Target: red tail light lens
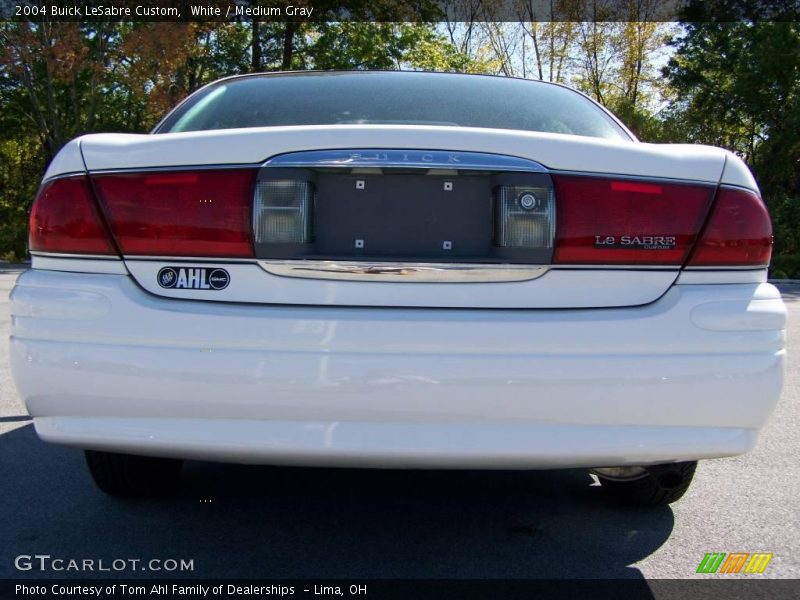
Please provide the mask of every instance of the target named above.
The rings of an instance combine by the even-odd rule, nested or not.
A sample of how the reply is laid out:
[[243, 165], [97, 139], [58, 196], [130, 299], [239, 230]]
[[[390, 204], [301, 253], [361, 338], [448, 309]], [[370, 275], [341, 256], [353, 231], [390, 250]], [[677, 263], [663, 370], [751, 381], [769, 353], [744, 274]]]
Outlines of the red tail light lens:
[[134, 255], [248, 258], [254, 256], [251, 228], [251, 208], [256, 170], [237, 169], [212, 171], [101, 175], [94, 177], [100, 200], [106, 211], [111, 229], [123, 254]]
[[748, 190], [720, 187], [711, 216], [702, 236], [689, 262], [689, 266], [767, 266], [770, 261], [773, 241], [771, 221], [764, 203], [757, 194]]
[[554, 263], [565, 264], [683, 265], [698, 235], [713, 196], [713, 187], [704, 185], [661, 183], [574, 176], [554, 176], [558, 207], [558, 222]]
[[48, 183], [42, 188], [33, 205], [30, 217], [30, 229], [29, 246], [31, 251], [74, 254], [116, 255], [105, 226], [95, 204], [88, 178], [84, 176], [57, 179]]

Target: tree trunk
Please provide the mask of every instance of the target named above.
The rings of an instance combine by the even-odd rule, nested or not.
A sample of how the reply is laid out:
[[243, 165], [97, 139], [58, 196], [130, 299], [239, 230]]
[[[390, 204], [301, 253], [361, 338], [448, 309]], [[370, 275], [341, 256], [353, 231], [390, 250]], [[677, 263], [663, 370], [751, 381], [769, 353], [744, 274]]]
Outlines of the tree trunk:
[[258, 19], [254, 18], [252, 22], [252, 31], [251, 54], [252, 55], [251, 68], [251, 72], [260, 72], [262, 69], [262, 55], [261, 46], [260, 23]]
[[283, 42], [283, 55], [281, 69], [285, 71], [291, 69], [294, 52], [294, 40], [297, 29], [297, 23], [293, 22], [287, 22]]
[[539, 80], [543, 80], [543, 72], [542, 59], [539, 47], [538, 34], [538, 23], [532, 21], [531, 25], [532, 39], [534, 48]]
[[51, 70], [52, 50], [52, 40], [49, 31], [45, 31], [45, 24], [40, 24], [38, 30], [39, 38], [43, 51], [44, 57], [45, 89], [47, 117], [49, 126], [48, 137], [48, 145], [52, 159], [65, 142], [62, 138], [62, 132], [55, 94], [55, 87]]

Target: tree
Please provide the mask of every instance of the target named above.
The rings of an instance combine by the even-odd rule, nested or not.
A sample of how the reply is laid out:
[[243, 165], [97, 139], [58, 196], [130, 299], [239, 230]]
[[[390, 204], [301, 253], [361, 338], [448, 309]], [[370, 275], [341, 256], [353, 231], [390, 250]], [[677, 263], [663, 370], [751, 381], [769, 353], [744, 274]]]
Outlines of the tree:
[[481, 65], [456, 49], [442, 33], [436, 32], [432, 24], [407, 22], [398, 23], [350, 22], [316, 24], [313, 31], [303, 43], [301, 54], [304, 60], [304, 67], [318, 69], [395, 69], [406, 68], [442, 71], [471, 71], [480, 70]]
[[96, 122], [103, 94], [103, 81], [117, 34], [117, 26], [102, 23], [87, 25], [64, 22], [5, 22], [0, 25], [0, 82], [5, 106], [18, 118], [20, 127], [35, 131], [42, 141], [49, 160], [77, 132], [93, 128]]
[[691, 139], [722, 145], [734, 149], [752, 165], [760, 168], [760, 174], [766, 186], [800, 192], [798, 164], [800, 149], [796, 134], [800, 127], [800, 22], [743, 23], [688, 23], [684, 35], [675, 41], [677, 51], [664, 70], [676, 95], [672, 108], [680, 114], [686, 125], [685, 135]]
[[676, 95], [669, 108], [670, 119], [682, 125], [674, 130], [675, 137], [729, 148], [741, 155], [753, 169], [773, 214], [776, 236], [776, 252], [800, 253], [800, 141], [797, 136], [800, 126], [800, 22], [686, 22], [684, 33], [674, 41], [676, 52], [663, 71]]

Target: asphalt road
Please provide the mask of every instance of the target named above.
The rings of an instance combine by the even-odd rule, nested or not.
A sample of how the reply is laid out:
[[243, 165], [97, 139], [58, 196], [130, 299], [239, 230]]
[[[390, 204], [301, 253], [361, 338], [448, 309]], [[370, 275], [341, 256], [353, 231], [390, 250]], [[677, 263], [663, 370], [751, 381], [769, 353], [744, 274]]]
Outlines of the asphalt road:
[[[652, 510], [620, 508], [609, 502], [584, 471], [518, 472], [403, 472], [280, 468], [188, 463], [180, 489], [168, 498], [145, 501], [122, 501], [107, 497], [93, 487], [80, 452], [39, 442], [10, 378], [6, 343], [0, 345], [0, 578], [31, 576], [14, 568], [14, 558], [21, 554], [46, 554], [67, 559], [168, 558], [193, 559], [192, 577], [341, 578], [526, 578], [550, 577], [691, 578], [705, 552], [774, 552], [764, 577], [799, 578], [800, 568], [800, 285], [784, 291], [790, 308], [788, 372], [783, 398], [754, 451], [743, 457], [702, 462], [692, 487], [681, 503]], [[0, 271], [0, 339], [9, 333], [8, 293], [17, 274]], [[159, 573], [123, 571], [122, 577], [154, 576]]]

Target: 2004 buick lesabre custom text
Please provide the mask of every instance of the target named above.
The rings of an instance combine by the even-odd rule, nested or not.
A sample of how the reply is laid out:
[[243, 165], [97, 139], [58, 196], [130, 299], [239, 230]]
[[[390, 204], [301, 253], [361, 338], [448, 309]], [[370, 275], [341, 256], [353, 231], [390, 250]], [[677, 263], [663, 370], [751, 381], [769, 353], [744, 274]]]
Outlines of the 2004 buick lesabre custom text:
[[710, 146], [642, 144], [605, 109], [573, 90], [552, 84], [486, 76], [399, 72], [326, 72], [246, 76], [221, 80], [189, 96], [148, 135], [97, 134], [70, 141], [52, 161], [32, 210], [30, 246], [34, 264], [11, 292], [13, 375], [41, 439], [86, 449], [90, 471], [103, 491], [124, 496], [157, 492], [176, 479], [182, 459], [329, 466], [521, 469], [591, 467], [606, 488], [646, 504], [672, 502], [686, 491], [698, 460], [748, 452], [779, 397], [783, 373], [785, 306], [766, 276], [772, 241], [770, 220], [750, 171], [736, 155]]

